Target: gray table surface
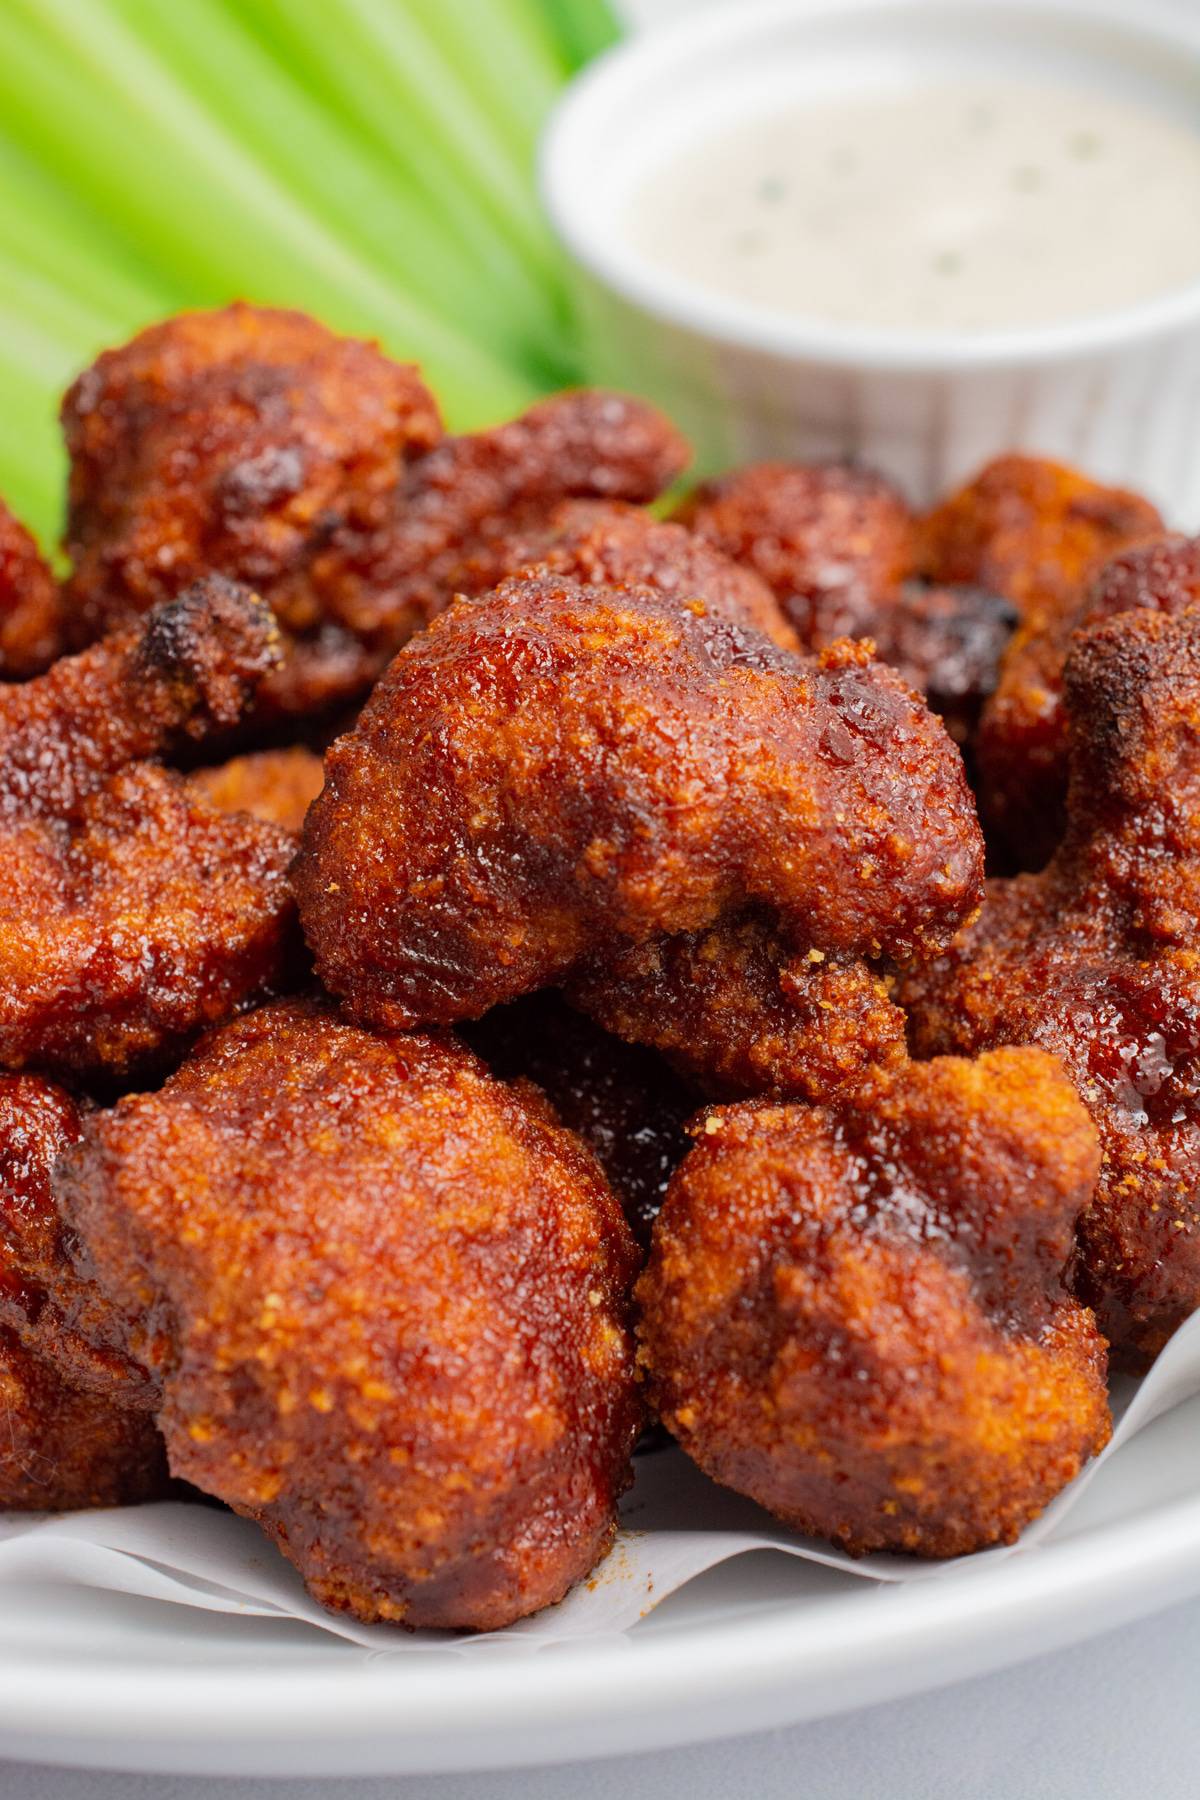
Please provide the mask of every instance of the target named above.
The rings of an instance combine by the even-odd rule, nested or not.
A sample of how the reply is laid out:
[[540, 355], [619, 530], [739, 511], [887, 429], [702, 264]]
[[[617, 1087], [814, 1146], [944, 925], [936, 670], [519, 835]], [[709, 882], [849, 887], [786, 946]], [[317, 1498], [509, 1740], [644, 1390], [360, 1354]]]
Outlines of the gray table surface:
[[0, 1763], [1, 1800], [355, 1800], [589, 1800], [857, 1800], [1120, 1800], [1193, 1800], [1200, 1791], [1200, 1602], [1194, 1601], [1065, 1652], [914, 1699], [799, 1728], [649, 1756], [525, 1771], [387, 1780], [274, 1782], [114, 1775]]

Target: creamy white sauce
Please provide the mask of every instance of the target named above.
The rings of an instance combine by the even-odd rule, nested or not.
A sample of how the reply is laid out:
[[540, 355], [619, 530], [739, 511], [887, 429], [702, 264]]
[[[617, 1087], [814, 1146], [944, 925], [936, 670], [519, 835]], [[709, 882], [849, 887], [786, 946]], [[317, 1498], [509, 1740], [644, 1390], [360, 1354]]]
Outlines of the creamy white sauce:
[[1200, 279], [1200, 130], [1138, 104], [1085, 89], [996, 80], [964, 80], [907, 90], [855, 94], [740, 125], [697, 143], [656, 169], [635, 194], [626, 219], [629, 238], [647, 259], [712, 291], [833, 324], [936, 332], [1010, 329], [1058, 322], [1119, 308]]

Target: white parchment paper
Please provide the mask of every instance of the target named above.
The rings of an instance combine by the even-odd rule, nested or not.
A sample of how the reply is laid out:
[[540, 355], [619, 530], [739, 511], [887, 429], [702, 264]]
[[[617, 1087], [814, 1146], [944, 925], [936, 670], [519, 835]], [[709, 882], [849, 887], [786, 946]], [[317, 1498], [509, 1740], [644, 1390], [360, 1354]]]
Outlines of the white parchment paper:
[[[854, 1560], [826, 1545], [788, 1532], [747, 1501], [712, 1485], [677, 1450], [670, 1448], [639, 1456], [637, 1481], [622, 1506], [622, 1524], [614, 1549], [595, 1573], [560, 1604], [501, 1633], [460, 1637], [361, 1624], [326, 1613], [308, 1597], [298, 1576], [253, 1525], [216, 1508], [180, 1503], [59, 1516], [19, 1515], [0, 1516], [0, 1585], [38, 1581], [68, 1583], [228, 1614], [302, 1621], [375, 1652], [402, 1654], [449, 1648], [472, 1655], [624, 1633], [660, 1601], [705, 1571], [746, 1552], [771, 1548], [845, 1572], [864, 1580], [890, 1583], [936, 1579], [963, 1563], [922, 1562], [884, 1554]], [[1113, 1397], [1117, 1426], [1111, 1444], [1026, 1532], [1016, 1548], [1026, 1554], [1051, 1541], [1100, 1467], [1150, 1422], [1200, 1391], [1200, 1314], [1181, 1330], [1140, 1384], [1119, 1383]], [[970, 1559], [972, 1567], [1013, 1554], [1006, 1547]]]

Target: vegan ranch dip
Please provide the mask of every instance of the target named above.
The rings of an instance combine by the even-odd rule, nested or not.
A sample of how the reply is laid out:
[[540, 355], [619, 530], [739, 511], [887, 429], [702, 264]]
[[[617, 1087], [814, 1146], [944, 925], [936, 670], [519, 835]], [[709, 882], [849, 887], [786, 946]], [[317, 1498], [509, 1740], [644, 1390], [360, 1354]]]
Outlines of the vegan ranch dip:
[[844, 326], [936, 333], [1000, 331], [1049, 324], [1119, 309], [1200, 280], [1200, 131], [1144, 105], [1081, 87], [1031, 84], [1015, 80], [964, 79], [907, 89], [855, 93], [737, 125], [676, 153], [637, 188], [627, 214], [626, 236], [644, 258], [701, 287], [768, 309]]

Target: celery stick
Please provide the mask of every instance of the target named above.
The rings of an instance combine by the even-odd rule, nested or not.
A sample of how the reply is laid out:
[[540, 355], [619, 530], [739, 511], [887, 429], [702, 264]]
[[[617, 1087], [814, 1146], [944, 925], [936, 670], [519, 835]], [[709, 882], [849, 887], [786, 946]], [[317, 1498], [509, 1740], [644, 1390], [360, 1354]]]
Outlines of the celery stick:
[[[0, 496], [16, 517], [32, 531], [46, 554], [52, 554], [59, 542], [62, 527], [65, 480], [65, 454], [55, 440], [53, 408], [44, 407], [31, 424], [31, 415], [24, 411], [19, 424], [0, 416]], [[30, 432], [38, 439], [45, 438], [45, 452], [33, 460], [30, 455]], [[0, 363], [0, 377], [6, 372]]]
[[298, 198], [343, 239], [354, 244], [375, 269], [398, 276], [408, 291], [441, 308], [461, 326], [497, 345], [508, 338], [518, 345], [523, 334], [555, 329], [552, 307], [503, 236], [474, 208], [464, 230], [433, 213], [413, 184], [396, 178], [361, 135], [340, 129], [262, 48], [222, 0], [176, 0], [167, 8], [153, 0], [110, 0], [142, 42], [168, 65], [173, 75]]
[[405, 0], [406, 10], [463, 83], [472, 106], [491, 120], [495, 130], [518, 154], [521, 168], [531, 168], [538, 132], [562, 85], [565, 71], [547, 30], [530, 30], [529, 13], [520, 0], [497, 0], [483, 7], [468, 0]]
[[[3, 308], [17, 319], [27, 321], [26, 328], [53, 346], [79, 344], [88, 356], [103, 345], [113, 331], [123, 329], [121, 313], [99, 307], [79, 290], [63, 286], [52, 276], [48, 277], [33, 268], [29, 262], [15, 262], [5, 267]], [[49, 366], [57, 368], [60, 361], [52, 356]]]
[[121, 328], [131, 317], [150, 317], [171, 303], [171, 299], [146, 271], [136, 268], [98, 223], [40, 169], [19, 155], [13, 144], [0, 141], [0, 260], [6, 284], [22, 269], [35, 272], [69, 293], [87, 296], [89, 305], [109, 323]]
[[[531, 384], [479, 344], [381, 279], [225, 135], [146, 49], [111, 19], [57, 0], [43, 0], [31, 19], [25, 0], [11, 0], [0, 12], [0, 111], [30, 150], [50, 162], [172, 281], [185, 283], [195, 303], [214, 303], [238, 294], [304, 305], [345, 328], [381, 331], [397, 351], [426, 363], [452, 417], [485, 417], [527, 398]], [[123, 116], [126, 132], [113, 131], [113, 118]]]
[[[453, 132], [462, 129], [461, 114], [470, 109], [473, 63], [494, 57], [492, 10], [520, 4], [520, 0], [492, 0], [483, 8], [470, 2], [471, 59], [454, 67], [434, 68], [440, 95], [426, 96], [422, 78], [431, 66], [418, 32], [405, 36], [408, 21], [399, 17], [399, 48], [412, 54], [393, 59], [372, 27], [371, 7], [355, 13], [338, 6], [338, 29], [332, 32], [330, 8], [320, 0], [241, 0], [239, 15], [277, 59], [355, 135], [387, 151], [387, 166], [421, 187], [435, 205], [455, 211], [466, 197], [476, 217], [491, 206], [507, 235], [541, 274], [557, 275], [556, 259], [523, 171], [522, 158], [504, 125], [477, 139], [480, 154], [464, 162], [453, 146]], [[507, 118], [520, 105], [542, 116], [562, 80], [557, 68], [527, 68], [527, 58], [514, 54], [504, 70], [504, 81], [513, 88]], [[438, 14], [460, 10], [465, 0], [439, 0]], [[417, 13], [410, 0], [400, 0], [393, 13]]]
[[77, 339], [63, 342], [51, 337], [44, 328], [5, 305], [0, 305], [0, 390], [5, 402], [0, 408], [0, 494], [17, 517], [35, 531], [44, 546], [56, 544], [62, 526], [65, 462], [57, 420], [59, 397], [76, 371], [88, 362], [94, 347]]
[[570, 67], [576, 70], [617, 41], [620, 35], [619, 23], [608, 0], [546, 0], [547, 11], [555, 29], [555, 34]]
[[[404, 9], [375, 7], [371, 0], [341, 0], [351, 18], [357, 22], [367, 42], [386, 57], [389, 72], [404, 75], [403, 90], [410, 101], [424, 100], [431, 128], [439, 135], [444, 155], [466, 175], [490, 176], [498, 206], [527, 222], [531, 247], [542, 248], [550, 243], [548, 229], [519, 157], [513, 157], [509, 146], [496, 144], [475, 110], [455, 66]], [[491, 8], [482, 6], [474, 13], [476, 56], [490, 57], [499, 34]]]
[[[410, 56], [373, 41], [365, 27], [378, 21], [341, 1], [338, 32], [329, 33], [329, 8], [318, 0], [243, 0], [241, 14], [257, 31], [272, 54], [302, 72], [305, 83], [344, 124], [346, 130], [367, 135], [387, 161], [408, 180], [428, 187], [432, 204], [441, 205], [447, 192], [461, 196], [469, 190], [474, 207], [493, 202], [479, 184], [494, 175], [493, 160], [456, 162], [447, 136], [448, 124], [471, 106], [463, 95], [447, 87], [442, 107], [436, 108]], [[526, 334], [520, 350], [521, 365], [545, 388], [578, 378], [578, 350], [568, 328], [568, 299], [561, 256], [533, 198], [533, 182], [513, 154], [513, 178], [537, 218], [537, 244], [520, 237], [519, 252], [563, 323], [553, 334], [533, 327]], [[511, 213], [496, 212], [496, 224], [518, 243]], [[412, 46], [412, 21], [400, 21]]]
[[58, 529], [63, 460], [54, 421], [61, 390], [100, 348], [181, 307], [219, 304], [235, 296], [308, 308], [337, 328], [378, 334], [394, 353], [421, 361], [454, 426], [485, 424], [525, 406], [540, 390], [578, 376], [563, 263], [539, 208], [531, 174], [536, 135], [565, 78], [617, 33], [604, 0], [167, 0], [0, 0], [0, 450], [0, 492], [45, 535]]
[[[399, 5], [378, 6], [373, 0], [339, 0], [336, 31], [330, 31], [330, 9], [322, 0], [252, 0], [250, 12], [271, 21], [274, 42], [303, 57], [307, 72], [323, 71], [324, 90], [336, 98], [342, 117], [371, 132], [396, 164], [423, 181], [463, 183], [508, 231], [533, 266], [555, 278], [560, 263], [520, 157], [476, 111], [459, 73], [432, 44], [415, 20]], [[487, 56], [494, 26], [491, 6], [480, 6], [476, 14], [478, 55]]]

